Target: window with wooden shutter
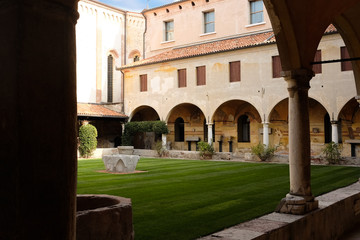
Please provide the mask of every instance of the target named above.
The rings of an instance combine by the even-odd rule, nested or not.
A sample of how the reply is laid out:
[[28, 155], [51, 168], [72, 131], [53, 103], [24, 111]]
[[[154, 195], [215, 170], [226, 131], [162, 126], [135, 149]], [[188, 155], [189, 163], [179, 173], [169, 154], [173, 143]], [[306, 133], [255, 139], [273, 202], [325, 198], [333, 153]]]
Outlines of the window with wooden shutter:
[[[352, 65], [351, 61], [343, 61], [345, 62], [341, 62], [341, 71], [349, 71], [354, 69], [352, 69]], [[350, 58], [348, 51], [346, 47], [342, 47], [340, 48], [341, 52], [341, 59], [346, 59]]]
[[230, 62], [230, 82], [239, 82], [241, 80], [240, 75], [241, 77], [240, 65], [240, 61], [236, 61], [234, 62]]
[[140, 91], [142, 92], [147, 91], [147, 74], [143, 74], [145, 75], [140, 75]]
[[178, 72], [178, 86], [179, 88], [184, 87], [186, 87], [186, 69], [179, 69]]
[[197, 84], [198, 86], [202, 85], [206, 85], [206, 67], [204, 66], [198, 66], [200, 67], [196, 67], [196, 72]]
[[[317, 74], [322, 73], [322, 64], [314, 64], [312, 69], [316, 75]], [[317, 50], [315, 55], [314, 62], [320, 62], [321, 60], [321, 50]]]
[[281, 73], [282, 69], [281, 63], [280, 56], [272, 56], [272, 64], [273, 78], [277, 78], [281, 77]]

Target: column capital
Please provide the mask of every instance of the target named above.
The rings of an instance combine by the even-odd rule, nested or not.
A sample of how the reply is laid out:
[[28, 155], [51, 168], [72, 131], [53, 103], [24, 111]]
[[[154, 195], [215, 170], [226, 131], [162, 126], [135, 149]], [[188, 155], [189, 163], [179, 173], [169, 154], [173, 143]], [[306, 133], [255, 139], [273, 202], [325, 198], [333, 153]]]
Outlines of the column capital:
[[332, 120], [329, 122], [333, 125], [337, 125], [338, 123], [338, 121], [336, 120]]
[[309, 83], [311, 79], [314, 75], [314, 72], [307, 69], [294, 69], [296, 70], [284, 71], [283, 70], [282, 75], [285, 79], [285, 80], [288, 84], [288, 88], [289, 94], [291, 98], [293, 97], [295, 92], [300, 91], [308, 91], [310, 87], [310, 83]]

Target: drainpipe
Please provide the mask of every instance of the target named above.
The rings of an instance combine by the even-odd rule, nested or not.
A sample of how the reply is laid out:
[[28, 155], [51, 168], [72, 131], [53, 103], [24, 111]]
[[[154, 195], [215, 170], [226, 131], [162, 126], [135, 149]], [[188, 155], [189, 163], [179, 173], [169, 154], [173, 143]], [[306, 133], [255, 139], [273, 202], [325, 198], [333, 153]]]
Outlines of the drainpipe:
[[146, 50], [145, 47], [146, 43], [145, 45], [145, 37], [147, 30], [147, 19], [143, 11], [142, 14], [145, 20], [145, 29], [143, 35], [143, 58], [144, 60], [146, 56], [145, 55]]
[[124, 25], [124, 58], [123, 65], [126, 65], [127, 53], [127, 16], [128, 12], [126, 10], [125, 14]]

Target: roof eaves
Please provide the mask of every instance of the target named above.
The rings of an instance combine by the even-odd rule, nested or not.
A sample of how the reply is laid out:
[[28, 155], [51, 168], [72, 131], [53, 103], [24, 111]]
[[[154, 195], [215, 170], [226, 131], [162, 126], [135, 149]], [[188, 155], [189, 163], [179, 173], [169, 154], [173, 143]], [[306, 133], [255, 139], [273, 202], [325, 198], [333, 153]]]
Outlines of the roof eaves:
[[135, 68], [137, 67], [155, 64], [162, 63], [170, 61], [174, 61], [179, 60], [186, 59], [194, 57], [198, 57], [203, 56], [220, 53], [234, 51], [242, 49], [245, 49], [259, 46], [263, 46], [267, 45], [274, 44], [277, 42], [275, 41], [264, 41], [263, 43], [259, 43], [245, 46], [238, 47], [227, 49], [210, 52], [197, 54], [187, 55], [189, 56], [178, 57], [170, 58], [157, 61], [147, 62], [140, 64], [135, 65], [127, 66], [116, 68], [116, 70], [123, 70], [131, 68]]

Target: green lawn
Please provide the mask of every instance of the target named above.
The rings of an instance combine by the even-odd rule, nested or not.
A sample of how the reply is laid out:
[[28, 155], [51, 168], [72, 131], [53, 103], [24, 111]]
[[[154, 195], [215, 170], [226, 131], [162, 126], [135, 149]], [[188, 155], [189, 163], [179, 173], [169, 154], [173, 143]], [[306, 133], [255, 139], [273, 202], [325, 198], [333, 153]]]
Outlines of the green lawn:
[[[137, 170], [148, 171], [143, 173], [119, 175], [96, 172], [105, 168], [101, 159], [83, 160], [78, 161], [78, 194], [108, 194], [131, 198], [133, 209], [133, 219], [135, 231], [135, 239], [157, 240], [194, 239], [273, 211], [279, 202], [289, 191], [288, 165], [278, 164], [230, 162], [211, 161], [160, 159], [149, 159], [141, 158], [137, 166]], [[360, 168], [337, 166], [312, 166], [312, 189], [314, 195], [319, 195], [337, 188], [356, 182], [360, 176]]]

